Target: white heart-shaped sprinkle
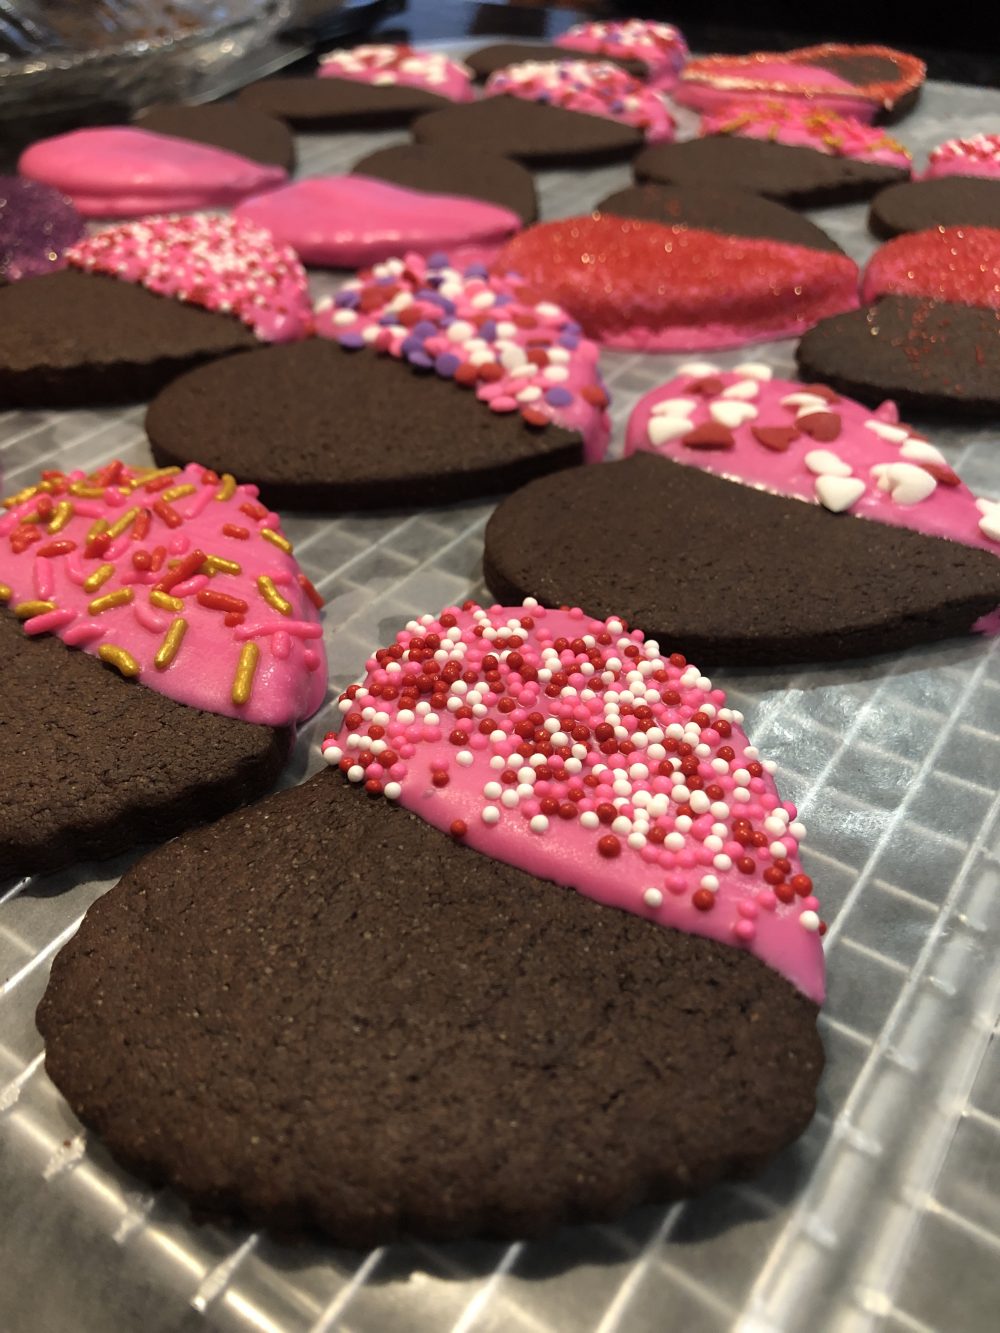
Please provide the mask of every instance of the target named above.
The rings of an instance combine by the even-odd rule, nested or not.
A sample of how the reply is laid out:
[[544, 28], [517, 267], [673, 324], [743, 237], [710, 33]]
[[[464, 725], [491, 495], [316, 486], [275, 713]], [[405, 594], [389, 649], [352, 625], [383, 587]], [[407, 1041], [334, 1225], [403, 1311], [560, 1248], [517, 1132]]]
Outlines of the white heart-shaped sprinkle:
[[947, 461], [944, 455], [936, 447], [925, 441], [912, 439], [908, 439], [901, 445], [900, 452], [901, 456], [919, 462], [929, 462], [947, 465]]
[[734, 368], [734, 373], [746, 376], [761, 381], [769, 381], [773, 376], [773, 370], [768, 366], [762, 363], [742, 363]]
[[866, 427], [881, 438], [894, 443], [901, 443], [908, 439], [909, 431], [902, 427], [871, 419], [864, 423]]
[[823, 397], [803, 391], [788, 394], [780, 400], [782, 407], [807, 407], [813, 410], [818, 409], [827, 410], [829, 405]]
[[662, 400], [652, 406], [651, 411], [653, 415], [665, 415], [669, 416], [688, 415], [693, 411], [697, 405], [696, 399], [680, 397]]
[[936, 480], [923, 468], [913, 464], [904, 462], [891, 464], [883, 477], [889, 481], [889, 492], [896, 503], [903, 505], [910, 505], [918, 503], [932, 494], [937, 486]]
[[820, 475], [815, 482], [815, 490], [820, 503], [830, 511], [838, 513], [850, 509], [865, 492], [865, 484], [861, 479], [836, 475]]
[[650, 441], [654, 446], [659, 446], [688, 434], [692, 431], [693, 427], [691, 420], [687, 418], [674, 416], [654, 416], [649, 421], [647, 431]]
[[844, 478], [852, 476], [852, 468], [830, 450], [820, 449], [809, 451], [804, 457], [804, 463], [811, 472], [817, 475], [827, 475]]
[[994, 506], [991, 511], [986, 513], [979, 521], [979, 528], [990, 540], [1000, 543], [1000, 506]]
[[694, 361], [685, 363], [678, 368], [677, 374], [682, 375], [696, 377], [707, 377], [719, 374], [719, 367], [711, 363]]
[[757, 398], [760, 390], [760, 385], [758, 381], [753, 379], [742, 379], [724, 389], [721, 396], [726, 399], [748, 400]]
[[984, 497], [976, 497], [975, 502], [976, 506], [981, 514], [988, 515], [995, 510], [1000, 511], [1000, 501], [990, 500]]
[[750, 403], [734, 400], [717, 400], [711, 404], [709, 411], [712, 419], [730, 429], [734, 429], [747, 421], [755, 419], [758, 414], [758, 409]]

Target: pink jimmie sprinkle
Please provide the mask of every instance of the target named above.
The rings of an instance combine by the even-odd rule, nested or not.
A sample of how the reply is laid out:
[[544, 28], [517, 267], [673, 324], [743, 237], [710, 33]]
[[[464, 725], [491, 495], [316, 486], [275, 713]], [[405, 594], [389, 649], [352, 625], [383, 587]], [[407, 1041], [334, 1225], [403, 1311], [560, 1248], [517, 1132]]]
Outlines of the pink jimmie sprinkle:
[[269, 342], [298, 341], [312, 332], [312, 311], [304, 269], [290, 247], [277, 245], [269, 232], [233, 217], [194, 214], [146, 219], [108, 228], [84, 239], [67, 252], [67, 263], [88, 272], [107, 274], [129, 282], [139, 283], [154, 293], [201, 306], [213, 312], [233, 315], [251, 328], [260, 339]]

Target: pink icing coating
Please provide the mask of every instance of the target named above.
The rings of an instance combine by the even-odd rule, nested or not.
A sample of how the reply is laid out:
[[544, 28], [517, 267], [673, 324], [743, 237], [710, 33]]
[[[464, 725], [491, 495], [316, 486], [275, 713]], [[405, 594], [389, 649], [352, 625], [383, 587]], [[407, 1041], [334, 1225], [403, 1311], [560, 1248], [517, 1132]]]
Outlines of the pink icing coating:
[[647, 65], [649, 83], [658, 87], [671, 87], [690, 54], [683, 34], [671, 24], [639, 19], [607, 22], [595, 21], [576, 25], [555, 39], [555, 44], [567, 49], [641, 61]]
[[197, 214], [181, 217], [152, 218], [106, 229], [87, 237], [66, 253], [68, 265], [140, 284], [155, 293], [200, 305], [213, 312], [230, 314], [244, 322], [265, 342], [297, 341], [312, 332], [312, 311], [305, 272], [292, 249], [276, 244], [269, 232], [236, 218]]
[[235, 211], [235, 217], [268, 229], [279, 242], [289, 245], [306, 264], [356, 268], [411, 250], [424, 255], [462, 245], [497, 246], [522, 226], [518, 215], [506, 208], [469, 198], [418, 191], [359, 175], [308, 178], [244, 202]]
[[727, 134], [810, 148], [829, 156], [845, 157], [909, 170], [911, 155], [901, 144], [883, 131], [855, 118], [820, 109], [811, 104], [775, 101], [742, 102], [706, 115], [703, 119], [700, 132], [702, 136]]
[[579, 326], [557, 305], [544, 301], [530, 303], [517, 299], [506, 282], [488, 275], [486, 267], [477, 263], [461, 271], [450, 266], [446, 256], [409, 255], [376, 265], [343, 286], [336, 296], [317, 305], [316, 332], [350, 349], [372, 348], [475, 389], [477, 397], [495, 413], [519, 412], [532, 425], [550, 422], [581, 434], [586, 452], [604, 453], [610, 434], [608, 397], [600, 376], [597, 345], [582, 336]]
[[[180, 469], [135, 469], [116, 461], [90, 477], [81, 471], [44, 474], [41, 484], [6, 501], [0, 524], [0, 581], [10, 586], [13, 610], [36, 601], [20, 612], [27, 635], [49, 632], [95, 656], [110, 647], [123, 649], [137, 663], [140, 682], [179, 703], [267, 726], [287, 726], [308, 718], [323, 702], [327, 680], [325, 654], [314, 591], [302, 576], [276, 516], [258, 501], [258, 488], [222, 478], [194, 463]], [[248, 700], [234, 701], [234, 679], [247, 643], [259, 650]], [[179, 648], [170, 663], [155, 664], [168, 633], [179, 620], [187, 622]]]
[[529, 599], [522, 608], [480, 608], [471, 603], [410, 622], [391, 646], [368, 659], [364, 683], [341, 695], [342, 729], [324, 740], [324, 757], [352, 781], [362, 782], [482, 852], [654, 922], [747, 949], [818, 1003], [824, 996], [824, 967], [818, 904], [796, 854], [803, 832], [793, 804], [780, 801], [768, 761], [761, 761], [741, 729], [742, 715], [725, 706], [725, 695], [680, 655], [668, 657], [638, 630], [627, 631], [620, 620], [598, 621], [577, 610], [545, 610]]
[[[646, 394], [633, 410], [626, 432], [625, 456], [643, 450], [773, 493], [982, 549], [1000, 557], [1000, 506], [976, 498], [951, 469], [943, 453], [901, 421], [894, 403], [886, 402], [873, 411], [824, 387], [771, 378], [769, 368], [753, 362], [727, 372], [705, 362], [682, 367], [676, 378]], [[728, 430], [729, 444], [710, 448], [684, 443], [693, 431], [710, 423]]]
[[648, 142], [665, 142], [673, 139], [676, 126], [662, 98], [618, 66], [599, 62], [571, 61], [538, 62], [528, 61], [509, 66], [492, 74], [485, 85], [485, 96], [508, 95], [549, 104], [571, 110], [614, 120], [642, 129]]
[[1000, 134], [980, 133], [967, 138], [955, 138], [938, 145], [929, 155], [927, 167], [920, 178], [924, 180], [953, 175], [972, 176], [991, 179], [1000, 178]]
[[321, 58], [318, 77], [334, 77], [381, 86], [401, 85], [421, 88], [457, 102], [466, 102], [473, 99], [472, 72], [467, 66], [438, 52], [417, 51], [405, 44], [373, 44], [359, 46], [349, 50], [337, 50]]
[[188, 140], [131, 127], [99, 127], [73, 131], [32, 144], [20, 157], [19, 174], [53, 186], [69, 196], [79, 211], [87, 217], [134, 217], [148, 214], [233, 205], [245, 197], [282, 184], [288, 175], [282, 167], [261, 164], [229, 151]]

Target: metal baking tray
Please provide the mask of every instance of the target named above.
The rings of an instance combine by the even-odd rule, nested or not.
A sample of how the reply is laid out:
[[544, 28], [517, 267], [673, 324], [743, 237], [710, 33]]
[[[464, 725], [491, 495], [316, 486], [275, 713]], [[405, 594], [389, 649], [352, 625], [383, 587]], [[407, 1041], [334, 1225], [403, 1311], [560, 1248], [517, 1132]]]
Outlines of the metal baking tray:
[[[129, 858], [0, 887], [0, 1327], [10, 1333], [105, 1333], [109, 1330], [241, 1333], [386, 1333], [449, 1329], [456, 1333], [608, 1333], [884, 1329], [896, 1333], [996, 1328], [1000, 1250], [1000, 1043], [995, 1042], [1000, 984], [1000, 643], [970, 638], [878, 660], [789, 671], [717, 671], [762, 752], [777, 759], [782, 792], [798, 803], [809, 832], [804, 855], [831, 925], [827, 938], [829, 1001], [820, 1020], [828, 1057], [816, 1118], [803, 1138], [754, 1182], [723, 1186], [692, 1202], [635, 1211], [619, 1224], [566, 1229], [541, 1244], [402, 1244], [358, 1255], [317, 1244], [288, 1245], [242, 1229], [195, 1225], [171, 1191], [149, 1191], [88, 1138], [44, 1073], [42, 1045], [32, 1020], [54, 954], [75, 929], [86, 907], [118, 878]], [[333, 692], [357, 676], [372, 645], [385, 642], [410, 615], [482, 593], [481, 538], [489, 502], [416, 513], [290, 517], [285, 525], [307, 573], [327, 597], [326, 628]], [[10, 491], [41, 467], [92, 466], [113, 456], [148, 462], [139, 408], [126, 411], [12, 412], [0, 417], [0, 454]], [[948, 135], [1000, 122], [1000, 92], [931, 83], [918, 110], [897, 131], [917, 156]], [[1000, 442], [989, 425], [929, 432], [974, 490], [1000, 496]], [[682, 357], [605, 355], [618, 440], [638, 395], [670, 376]], [[627, 181], [626, 168], [540, 177], [545, 217], [576, 213]], [[385, 133], [301, 139], [300, 174], [338, 170], [399, 136]], [[872, 250], [861, 205], [814, 214], [859, 261]], [[318, 767], [315, 743], [332, 724], [329, 706], [303, 730], [286, 783]], [[754, 349], [780, 373], [791, 374], [791, 343]], [[746, 351], [717, 356], [733, 365]]]

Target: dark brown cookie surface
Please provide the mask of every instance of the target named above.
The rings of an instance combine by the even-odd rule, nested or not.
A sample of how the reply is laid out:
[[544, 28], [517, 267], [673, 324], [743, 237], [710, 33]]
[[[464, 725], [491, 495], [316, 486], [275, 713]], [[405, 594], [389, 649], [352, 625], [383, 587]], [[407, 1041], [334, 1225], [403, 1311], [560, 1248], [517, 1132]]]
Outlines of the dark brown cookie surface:
[[495, 414], [471, 392], [433, 374], [417, 373], [404, 363], [365, 352], [352, 353], [322, 339], [265, 349], [182, 376], [152, 402], [145, 421], [154, 456], [161, 465], [191, 458], [217, 470], [255, 478], [270, 505], [298, 509], [344, 509], [440, 503], [508, 490], [531, 478], [581, 461], [581, 437], [554, 425], [531, 427], [517, 414]]
[[[615, 611], [653, 638], [677, 648], [701, 664], [748, 665], [833, 660], [870, 654], [969, 632], [975, 620], [1000, 606], [1000, 561], [984, 551], [771, 494], [647, 454], [636, 454], [624, 461], [577, 469], [563, 477], [536, 481], [500, 503], [486, 528], [484, 566], [487, 584], [498, 601], [511, 606], [530, 594], [547, 606], [576, 605], [601, 618]], [[619, 561], [612, 569], [590, 557], [596, 542], [624, 549], [641, 533], [644, 558]], [[693, 552], [694, 577], [676, 578], [676, 552]], [[723, 536], [736, 532], [767, 534], [766, 540], [731, 541]]]
[[484, 81], [493, 73], [510, 65], [527, 61], [543, 62], [562, 61], [594, 61], [611, 63], [619, 66], [637, 78], [645, 78], [649, 69], [642, 61], [574, 50], [551, 44], [505, 42], [488, 45], [462, 57], [464, 63], [472, 69], [477, 80]]
[[234, 1212], [280, 1229], [319, 1228], [340, 1244], [374, 1245], [408, 1232], [435, 1237], [538, 1234], [564, 1221], [611, 1217], [640, 1200], [662, 1200], [698, 1192], [723, 1176], [749, 1174], [805, 1129], [822, 1065], [815, 1005], [749, 953], [663, 928], [479, 855], [383, 799], [374, 801], [329, 770], [304, 785], [174, 842], [138, 863], [89, 913], [76, 938], [58, 956], [36, 1020], [47, 1044], [46, 1067], [73, 1107], [125, 1164], [211, 1211]]
[[398, 144], [375, 152], [361, 159], [352, 168], [352, 173], [376, 178], [411, 189], [475, 198], [510, 209], [528, 226], [538, 218], [538, 204], [533, 178], [525, 168], [511, 159], [484, 153], [473, 147], [450, 147], [444, 151], [426, 144]]
[[909, 178], [908, 170], [820, 152], [812, 148], [735, 135], [719, 134], [680, 143], [650, 145], [634, 160], [633, 169], [637, 179], [670, 184], [700, 184], [743, 190], [794, 206], [811, 207], [847, 203], [865, 199], [883, 187]]
[[451, 100], [424, 89], [399, 84], [375, 85], [347, 79], [311, 77], [287, 77], [268, 79], [248, 86], [238, 94], [237, 105], [258, 110], [280, 119], [300, 130], [317, 132], [407, 125], [415, 116], [433, 109], [452, 106]]
[[135, 401], [149, 396], [182, 371], [210, 359], [260, 345], [251, 330], [235, 318], [151, 293], [138, 284], [69, 269], [0, 289], [0, 402], [5, 406], [84, 406]]
[[132, 123], [145, 130], [182, 138], [224, 149], [264, 164], [279, 166], [290, 172], [294, 170], [296, 159], [294, 140], [285, 123], [253, 108], [232, 103], [210, 103], [198, 106], [165, 104], [155, 105], [139, 113]]
[[448, 149], [476, 143], [486, 152], [512, 157], [532, 167], [569, 165], [584, 166], [629, 159], [645, 143], [642, 131], [624, 123], [547, 104], [501, 95], [424, 114], [414, 121], [410, 129], [416, 141]]
[[889, 396], [907, 411], [981, 416], [994, 416], [1000, 407], [1000, 311], [916, 297], [884, 296], [871, 306], [821, 321], [802, 338], [795, 353], [802, 378], [820, 380], [873, 406]]
[[741, 237], [772, 239], [827, 252], [843, 253], [835, 241], [812, 222], [782, 205], [748, 192], [726, 189], [705, 184], [686, 183], [677, 185], [643, 184], [626, 188], [607, 197], [595, 206], [597, 211], [669, 225], [682, 225]]
[[908, 182], [891, 186], [882, 191], [873, 199], [869, 214], [869, 228], [879, 237], [890, 238], [903, 233], [941, 226], [983, 226], [1000, 228], [1000, 181], [958, 176], [950, 176], [932, 180]]
[[289, 757], [292, 734], [227, 718], [181, 705], [141, 685], [127, 681], [92, 656], [70, 649], [52, 636], [27, 637], [10, 611], [0, 612], [0, 723], [6, 750], [4, 799], [0, 806], [0, 879], [54, 869], [81, 859], [108, 857], [144, 842], [158, 841], [261, 795], [273, 784]]

